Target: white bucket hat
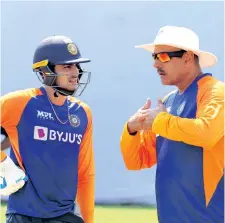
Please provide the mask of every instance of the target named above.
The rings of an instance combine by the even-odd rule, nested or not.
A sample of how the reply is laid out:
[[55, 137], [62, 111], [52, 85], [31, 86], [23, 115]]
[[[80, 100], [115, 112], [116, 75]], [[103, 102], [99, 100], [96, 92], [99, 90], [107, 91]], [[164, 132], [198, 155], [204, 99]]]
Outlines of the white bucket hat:
[[208, 52], [202, 51], [199, 48], [199, 38], [197, 34], [191, 30], [187, 28], [183, 27], [171, 26], [165, 26], [161, 28], [160, 29], [153, 43], [149, 44], [146, 44], [135, 46], [137, 48], [142, 48], [148, 51], [153, 52], [156, 45], [166, 45], [171, 46], [182, 49], [187, 51], [191, 51], [199, 57], [199, 63], [202, 68], [207, 67], [209, 67], [215, 65], [217, 61], [217, 57], [213, 54]]

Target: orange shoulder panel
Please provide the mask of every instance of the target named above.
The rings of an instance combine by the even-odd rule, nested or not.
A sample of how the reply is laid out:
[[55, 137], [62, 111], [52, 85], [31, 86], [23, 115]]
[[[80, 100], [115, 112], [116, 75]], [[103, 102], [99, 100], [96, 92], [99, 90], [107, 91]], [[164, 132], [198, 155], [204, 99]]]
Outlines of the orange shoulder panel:
[[14, 152], [20, 166], [23, 169], [22, 161], [19, 149], [18, 138], [17, 126], [19, 122], [23, 112], [27, 104], [31, 98], [36, 96], [42, 94], [39, 88], [32, 88], [28, 89], [16, 91], [9, 93], [1, 97], [0, 96], [1, 112], [1, 118], [0, 125], [6, 130]]
[[197, 117], [200, 117], [204, 115], [210, 120], [205, 119], [205, 123], [214, 122], [213, 127], [214, 134], [207, 135], [208, 139], [214, 142], [212, 148], [203, 150], [203, 167], [204, 185], [206, 200], [206, 206], [209, 203], [216, 189], [216, 188], [224, 173], [224, 112], [224, 92], [225, 84], [209, 76], [207, 76], [198, 82], [199, 89], [197, 99], [197, 104], [198, 108]]
[[94, 223], [94, 207], [95, 199], [94, 195], [95, 185], [95, 166], [94, 161], [93, 138], [93, 128], [92, 115], [91, 110], [89, 106], [83, 102], [75, 98], [72, 98], [71, 101], [78, 103], [85, 111], [87, 116], [88, 122], [86, 130], [83, 138], [81, 144], [79, 156], [78, 171], [78, 184], [77, 197], [76, 199], [80, 207], [81, 212], [82, 216], [84, 219], [85, 223]]

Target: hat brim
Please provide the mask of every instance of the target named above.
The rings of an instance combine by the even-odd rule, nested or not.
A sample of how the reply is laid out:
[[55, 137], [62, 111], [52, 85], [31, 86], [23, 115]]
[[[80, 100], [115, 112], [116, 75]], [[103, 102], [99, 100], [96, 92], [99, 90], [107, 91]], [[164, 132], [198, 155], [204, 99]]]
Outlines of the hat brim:
[[204, 51], [199, 50], [189, 49], [183, 46], [172, 44], [160, 44], [150, 43], [152, 44], [148, 44], [136, 45], [135, 48], [142, 48], [148, 51], [153, 52], [154, 52], [155, 46], [160, 45], [166, 45], [171, 46], [188, 51], [192, 51], [194, 54], [198, 55], [199, 59], [199, 63], [202, 68], [209, 67], [215, 65], [217, 62], [217, 58], [214, 54]]
[[66, 61], [62, 61], [56, 63], [58, 64], [71, 64], [86, 63], [91, 61], [91, 60], [87, 58], [80, 58], [78, 59]]

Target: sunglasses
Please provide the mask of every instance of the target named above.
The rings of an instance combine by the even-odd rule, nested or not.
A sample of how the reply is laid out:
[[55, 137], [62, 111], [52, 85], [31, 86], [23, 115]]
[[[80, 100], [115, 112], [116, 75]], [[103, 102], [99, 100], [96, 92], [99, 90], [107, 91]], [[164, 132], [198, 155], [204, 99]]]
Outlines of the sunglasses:
[[159, 61], [163, 63], [167, 62], [171, 60], [171, 58], [176, 57], [181, 58], [185, 52], [188, 52], [184, 50], [179, 50], [181, 51], [167, 52], [154, 53], [153, 52], [152, 57], [154, 60], [158, 59]]

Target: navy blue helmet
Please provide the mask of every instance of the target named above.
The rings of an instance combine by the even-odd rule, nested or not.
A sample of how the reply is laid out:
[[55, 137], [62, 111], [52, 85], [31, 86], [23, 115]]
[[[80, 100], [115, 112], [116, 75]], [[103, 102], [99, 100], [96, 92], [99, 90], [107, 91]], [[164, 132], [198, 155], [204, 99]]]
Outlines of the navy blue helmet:
[[[82, 88], [79, 95], [83, 92], [87, 85], [90, 81], [90, 76], [91, 72], [84, 71], [79, 64], [90, 62], [90, 59], [82, 57], [79, 49], [77, 45], [69, 38], [65, 36], [51, 36], [41, 41], [41, 42], [35, 51], [33, 59], [33, 66], [32, 64], [33, 71], [37, 73], [39, 78], [44, 85], [51, 86], [56, 91], [63, 95], [75, 95], [77, 89], [73, 91], [62, 88], [56, 84], [56, 79], [58, 75], [54, 71], [55, 65], [72, 64], [76, 64], [79, 71], [79, 88]], [[81, 82], [81, 78], [84, 74], [88, 74], [85, 82]]]

